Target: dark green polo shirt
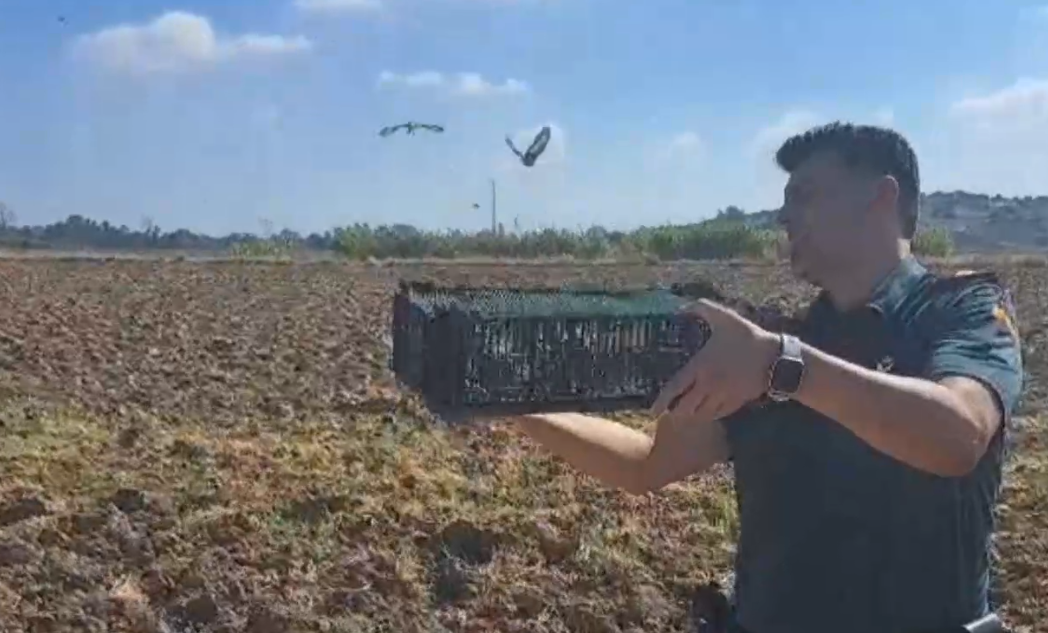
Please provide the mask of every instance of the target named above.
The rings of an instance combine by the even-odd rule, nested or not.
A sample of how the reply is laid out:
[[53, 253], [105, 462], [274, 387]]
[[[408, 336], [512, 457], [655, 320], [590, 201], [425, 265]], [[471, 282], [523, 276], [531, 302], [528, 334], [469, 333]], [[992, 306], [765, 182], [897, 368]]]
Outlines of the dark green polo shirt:
[[[993, 513], [1000, 489], [1006, 423], [973, 473], [955, 478], [935, 476], [908, 466], [870, 447], [844, 427], [799, 403], [788, 402], [734, 415], [725, 421], [734, 466], [741, 527], [734, 586], [737, 623], [752, 633], [905, 633], [967, 622], [986, 613]], [[1023, 380], [1020, 344], [1000, 316], [1002, 308], [1014, 316], [1009, 296], [992, 275], [941, 278], [931, 274], [914, 259], [907, 259], [881, 283], [868, 305], [842, 315], [822, 296], [812, 304], [799, 337], [817, 348], [863, 366], [902, 375], [936, 379], [949, 375], [969, 376], [990, 385], [1002, 404], [1007, 421], [1018, 403]]]

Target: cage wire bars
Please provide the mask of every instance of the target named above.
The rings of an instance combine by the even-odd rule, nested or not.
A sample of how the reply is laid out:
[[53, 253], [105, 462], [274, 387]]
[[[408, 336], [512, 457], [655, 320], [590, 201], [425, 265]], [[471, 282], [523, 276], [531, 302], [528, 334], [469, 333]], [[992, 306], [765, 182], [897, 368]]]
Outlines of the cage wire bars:
[[[448, 287], [402, 281], [394, 297], [392, 370], [402, 384], [421, 395], [429, 410], [449, 423], [471, 418], [558, 411], [607, 411], [650, 406], [660, 389], [711, 336], [708, 324], [681, 311], [693, 298], [694, 290], [678, 286], [617, 291]], [[711, 289], [698, 294], [718, 298]]]

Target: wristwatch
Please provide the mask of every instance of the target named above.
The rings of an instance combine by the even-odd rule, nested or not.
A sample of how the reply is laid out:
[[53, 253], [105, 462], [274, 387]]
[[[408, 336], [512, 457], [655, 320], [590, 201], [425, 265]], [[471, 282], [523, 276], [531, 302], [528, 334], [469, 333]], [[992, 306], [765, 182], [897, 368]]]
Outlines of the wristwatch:
[[780, 334], [780, 348], [778, 356], [770, 368], [767, 395], [772, 401], [781, 402], [791, 399], [798, 391], [802, 383], [805, 367], [802, 355], [802, 348], [800, 340], [796, 337], [788, 334]]

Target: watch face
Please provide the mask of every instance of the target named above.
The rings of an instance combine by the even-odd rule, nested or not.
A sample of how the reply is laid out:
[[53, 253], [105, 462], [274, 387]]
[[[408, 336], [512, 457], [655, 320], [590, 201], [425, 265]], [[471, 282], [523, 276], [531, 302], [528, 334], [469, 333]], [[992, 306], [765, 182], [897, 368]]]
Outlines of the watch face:
[[776, 361], [772, 374], [771, 387], [774, 391], [793, 394], [799, 389], [804, 369], [804, 364], [796, 360], [785, 358], [781, 358]]

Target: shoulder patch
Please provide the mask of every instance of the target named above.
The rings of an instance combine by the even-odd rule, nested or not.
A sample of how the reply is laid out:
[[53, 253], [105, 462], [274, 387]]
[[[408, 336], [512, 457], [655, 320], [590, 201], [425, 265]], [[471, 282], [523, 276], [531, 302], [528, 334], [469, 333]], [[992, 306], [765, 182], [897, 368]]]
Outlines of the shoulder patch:
[[932, 285], [932, 294], [942, 300], [950, 302], [970, 293], [989, 298], [994, 302], [993, 315], [995, 323], [1015, 340], [1020, 340], [1016, 311], [1011, 294], [1001, 281], [997, 273], [989, 271], [981, 272], [962, 270], [950, 276], [938, 276]]
[[1016, 311], [1012, 300], [1011, 293], [1006, 289], [1002, 289], [1002, 294], [993, 312], [994, 318], [998, 325], [1004, 329], [1016, 340], [1021, 340], [1020, 333], [1017, 324], [1017, 320]]

